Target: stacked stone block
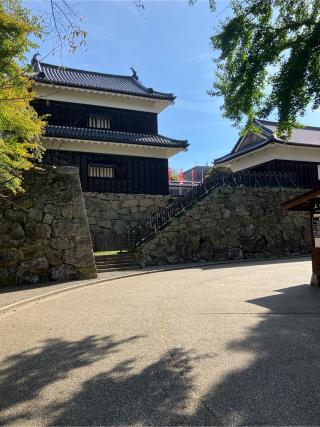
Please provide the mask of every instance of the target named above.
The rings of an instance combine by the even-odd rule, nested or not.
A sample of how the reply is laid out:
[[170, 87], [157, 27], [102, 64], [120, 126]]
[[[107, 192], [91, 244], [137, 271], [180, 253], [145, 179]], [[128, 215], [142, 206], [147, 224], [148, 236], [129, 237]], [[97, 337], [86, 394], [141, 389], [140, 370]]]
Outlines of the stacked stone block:
[[146, 219], [151, 217], [168, 204], [171, 197], [167, 195], [126, 194], [112, 193], [84, 193], [84, 197], [91, 234], [94, 246], [96, 250], [103, 250], [114, 249], [117, 242], [117, 237], [130, 226], [134, 227]]
[[25, 182], [26, 192], [0, 205], [0, 285], [33, 284], [50, 280], [59, 281], [75, 279], [85, 279], [97, 277], [91, 241], [84, 203], [77, 168], [69, 167], [47, 168], [30, 172], [25, 175]]
[[138, 247], [136, 255], [138, 260], [142, 266], [180, 263], [196, 261], [219, 261], [291, 256], [308, 254], [310, 249], [310, 226], [309, 219], [303, 213], [295, 212], [283, 213], [280, 207], [281, 203], [306, 191], [292, 188], [222, 188], [213, 192], [179, 217], [175, 218], [165, 229], [157, 233], [154, 238]]

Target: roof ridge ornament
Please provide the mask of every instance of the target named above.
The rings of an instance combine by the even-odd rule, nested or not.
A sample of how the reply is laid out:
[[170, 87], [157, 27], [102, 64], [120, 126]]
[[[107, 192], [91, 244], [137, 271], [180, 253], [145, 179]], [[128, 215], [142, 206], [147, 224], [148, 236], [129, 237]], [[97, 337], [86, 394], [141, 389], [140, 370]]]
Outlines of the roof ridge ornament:
[[40, 56], [40, 53], [39, 52], [35, 53], [32, 57], [31, 62], [32, 65], [37, 62], [38, 62], [38, 61], [37, 57]]
[[135, 80], [139, 81], [139, 76], [138, 78], [137, 71], [132, 67], [130, 67], [130, 68], [132, 72], [132, 76]]
[[40, 80], [45, 78], [46, 77], [44, 71], [43, 73], [39, 60], [36, 58], [41, 55], [40, 54], [39, 51], [32, 56], [31, 63], [31, 70], [33, 67], [33, 72], [30, 72], [25, 74], [27, 77], [40, 79]]

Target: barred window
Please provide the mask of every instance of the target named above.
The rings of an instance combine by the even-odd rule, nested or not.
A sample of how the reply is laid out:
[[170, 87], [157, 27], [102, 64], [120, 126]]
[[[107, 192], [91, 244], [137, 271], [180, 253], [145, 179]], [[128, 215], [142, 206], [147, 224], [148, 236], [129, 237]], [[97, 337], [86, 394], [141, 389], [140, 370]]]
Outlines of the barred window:
[[89, 127], [93, 128], [104, 129], [111, 129], [111, 119], [107, 117], [103, 116], [89, 116]]
[[114, 178], [115, 175], [114, 170], [115, 170], [114, 166], [104, 165], [88, 165], [88, 175], [89, 177], [100, 178]]

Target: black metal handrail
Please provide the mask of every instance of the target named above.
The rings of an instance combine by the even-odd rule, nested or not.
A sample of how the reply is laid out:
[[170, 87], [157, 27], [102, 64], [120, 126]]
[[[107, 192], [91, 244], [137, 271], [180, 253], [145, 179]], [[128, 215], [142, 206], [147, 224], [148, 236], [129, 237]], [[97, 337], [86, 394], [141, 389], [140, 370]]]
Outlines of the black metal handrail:
[[283, 173], [264, 172], [260, 173], [248, 172], [242, 173], [224, 173], [216, 174], [205, 179], [203, 183], [191, 188], [189, 192], [183, 197], [174, 200], [166, 207], [159, 210], [157, 214], [151, 218], [143, 221], [140, 225], [128, 229], [122, 236], [122, 245], [123, 249], [133, 250], [136, 247], [147, 240], [190, 207], [217, 188], [226, 187], [294, 187], [296, 186], [295, 174], [283, 172]]
[[184, 197], [189, 192], [191, 188], [198, 186], [201, 182], [200, 181], [196, 182], [186, 181], [182, 182], [176, 181], [170, 181], [169, 184], [169, 194], [174, 197]]

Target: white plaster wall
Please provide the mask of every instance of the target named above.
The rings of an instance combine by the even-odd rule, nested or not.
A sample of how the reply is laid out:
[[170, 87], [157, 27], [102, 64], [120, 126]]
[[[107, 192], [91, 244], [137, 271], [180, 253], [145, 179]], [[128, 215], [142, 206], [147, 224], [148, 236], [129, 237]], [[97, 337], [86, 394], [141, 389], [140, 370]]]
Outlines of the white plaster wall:
[[101, 141], [78, 140], [72, 139], [43, 137], [42, 142], [43, 148], [66, 151], [75, 151], [91, 153], [112, 154], [117, 155], [134, 156], [167, 159], [181, 151], [186, 151], [186, 149], [181, 148], [174, 148], [139, 145], [130, 144], [108, 141], [109, 142]]
[[153, 99], [130, 95], [111, 93], [100, 91], [96, 91], [87, 89], [66, 87], [62, 86], [39, 83], [34, 83], [34, 88], [39, 98], [43, 99], [92, 105], [107, 107], [128, 109], [156, 113], [160, 112], [173, 103], [172, 101], [168, 100]]
[[273, 143], [253, 152], [218, 165], [219, 166], [228, 166], [235, 172], [250, 168], [272, 160], [288, 160], [295, 161], [318, 162], [320, 163], [320, 147], [315, 147], [295, 146], [288, 144]]

